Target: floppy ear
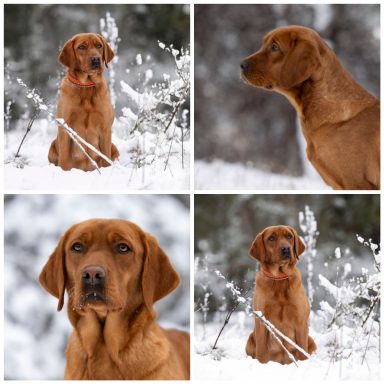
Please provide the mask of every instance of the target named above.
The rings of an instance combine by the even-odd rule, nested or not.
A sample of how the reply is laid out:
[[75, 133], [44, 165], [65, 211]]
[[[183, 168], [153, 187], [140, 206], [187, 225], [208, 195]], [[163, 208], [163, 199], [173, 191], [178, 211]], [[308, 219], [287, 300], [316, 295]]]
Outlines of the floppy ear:
[[103, 59], [107, 68], [108, 68], [107, 62], [108, 64], [114, 57], [115, 56], [113, 51], [105, 39], [102, 35], [98, 34], [103, 43]]
[[299, 259], [299, 257], [305, 250], [305, 245], [298, 234], [297, 233], [295, 229], [289, 226], [288, 227], [292, 232], [294, 236], [294, 247], [295, 255], [296, 259]]
[[76, 59], [73, 44], [74, 41], [72, 37], [71, 39], [66, 42], [63, 47], [59, 55], [58, 59], [59, 63], [60, 63], [72, 69], [75, 65], [75, 61]]
[[255, 259], [262, 263], [265, 261], [266, 257], [266, 253], [263, 239], [264, 233], [264, 231], [258, 234], [253, 242], [251, 247], [249, 251], [249, 255]]
[[157, 240], [152, 236], [146, 233], [143, 240], [144, 246], [144, 262], [142, 278], [142, 286], [144, 301], [147, 308], [151, 309], [153, 304], [170, 293], [177, 288], [181, 281], [180, 277], [171, 264], [169, 258], [159, 246]]
[[65, 262], [64, 235], [60, 240], [60, 241], [55, 250], [50, 256], [48, 261], [43, 268], [41, 272], [39, 277], [39, 281], [42, 287], [55, 297], [59, 299], [57, 310], [59, 311], [63, 308], [66, 281]]
[[320, 54], [318, 49], [311, 41], [298, 41], [296, 37], [292, 35], [292, 44], [289, 52], [283, 63], [280, 74], [280, 85], [286, 88], [291, 88], [303, 82], [308, 79], [320, 64]]

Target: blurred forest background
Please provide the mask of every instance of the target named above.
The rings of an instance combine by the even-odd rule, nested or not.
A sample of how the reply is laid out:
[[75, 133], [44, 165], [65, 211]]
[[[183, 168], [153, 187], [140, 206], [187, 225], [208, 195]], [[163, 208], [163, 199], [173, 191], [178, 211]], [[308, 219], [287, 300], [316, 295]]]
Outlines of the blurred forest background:
[[345, 67], [361, 85], [378, 98], [380, 93], [380, 4], [363, 4], [343, 5], [321, 4], [299, 5], [257, 4], [259, 5], [195, 5], [195, 159], [209, 161], [220, 159], [231, 163], [240, 162], [264, 171], [295, 176], [300, 176], [308, 172], [303, 158], [305, 146], [296, 128], [296, 114], [292, 106], [283, 96], [250, 87], [240, 80], [239, 65], [241, 60], [261, 47], [263, 36], [269, 31], [280, 26], [292, 24], [303, 25], [317, 30], [332, 48]]
[[38, 283], [38, 277], [44, 265], [53, 251], [61, 235], [73, 224], [91, 218], [120, 218], [132, 221], [157, 238], [160, 245], [169, 257], [173, 265], [182, 277], [182, 284], [176, 291], [156, 304], [159, 321], [163, 326], [181, 328], [189, 331], [190, 311], [190, 256], [189, 195], [5, 195], [5, 231], [5, 281], [4, 296], [5, 318], [4, 332], [5, 378], [22, 380], [63, 379], [65, 360], [64, 354], [71, 328], [67, 315], [66, 300], [62, 312], [57, 312], [57, 299], [47, 293]]
[[[189, 5], [103, 4], [6, 4], [4, 10], [4, 55], [7, 80], [5, 90], [5, 101], [25, 99], [25, 91], [11, 80], [18, 76], [32, 88], [37, 88], [48, 104], [55, 104], [60, 81], [65, 69], [57, 60], [60, 49], [74, 34], [85, 32], [100, 33], [100, 19], [105, 18], [107, 11], [114, 18], [119, 29], [120, 42], [118, 48], [119, 62], [115, 67], [117, 82], [115, 91], [117, 96], [116, 111], [120, 111], [124, 104], [125, 97], [121, 98], [120, 80], [126, 80], [134, 89], [143, 81], [138, 74], [142, 70], [135, 60], [140, 52], [145, 63], [150, 56], [149, 66], [154, 67], [152, 82], [163, 76], [163, 70], [172, 66], [173, 59], [171, 55], [164, 55], [158, 44], [158, 40], [167, 45], [173, 44], [176, 49], [189, 47]], [[12, 105], [10, 130], [15, 126], [11, 123], [27, 112], [24, 103]], [[131, 68], [127, 74], [126, 68]]]
[[[371, 239], [374, 244], [380, 244], [380, 195], [234, 195], [195, 195], [195, 306], [200, 320], [202, 315], [201, 308], [206, 293], [210, 291], [209, 302], [207, 306], [207, 321], [211, 321], [216, 313], [227, 310], [233, 301], [232, 294], [223, 281], [215, 275], [214, 270], [218, 269], [229, 281], [233, 281], [244, 293], [249, 290], [249, 298], [253, 296], [256, 266], [257, 262], [247, 255], [254, 237], [267, 226], [276, 225], [289, 225], [295, 228], [300, 236], [304, 236], [299, 221], [299, 212], [305, 213], [306, 206], [313, 212], [317, 225], [316, 255], [313, 259], [313, 275], [314, 297], [312, 309], [316, 311], [319, 307], [319, 301], [324, 299], [326, 292], [319, 284], [318, 274], [322, 274], [331, 281], [336, 281], [338, 272], [342, 265], [351, 264], [351, 277], [361, 274], [362, 268], [366, 268], [370, 273], [374, 273], [374, 259], [369, 248], [360, 244], [356, 237], [357, 234], [366, 240]], [[303, 254], [298, 263], [306, 290], [307, 266], [308, 255]], [[341, 259], [335, 258], [335, 250], [340, 247]]]

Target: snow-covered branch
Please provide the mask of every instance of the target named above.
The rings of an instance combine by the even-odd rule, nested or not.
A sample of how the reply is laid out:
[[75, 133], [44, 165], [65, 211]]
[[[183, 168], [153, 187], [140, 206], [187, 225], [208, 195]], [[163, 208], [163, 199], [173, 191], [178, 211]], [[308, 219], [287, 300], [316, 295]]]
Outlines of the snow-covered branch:
[[313, 263], [315, 258], [317, 254], [316, 244], [319, 233], [317, 230], [317, 222], [313, 212], [309, 207], [310, 206], [305, 206], [304, 212], [299, 212], [299, 223], [301, 231], [304, 233], [304, 242], [306, 246], [305, 254], [305, 258], [307, 262], [307, 291], [308, 299], [312, 305], [314, 295], [313, 276]]
[[105, 39], [111, 48], [115, 55], [111, 62], [108, 64], [109, 74], [109, 88], [112, 105], [115, 106], [116, 102], [115, 83], [115, 79], [116, 75], [115, 66], [119, 60], [118, 51], [118, 45], [121, 40], [118, 33], [118, 28], [114, 19], [108, 11], [105, 18], [100, 18], [100, 26], [101, 34]]
[[189, 51], [182, 48], [178, 50], [159, 42], [159, 46], [163, 51], [172, 55], [175, 68], [175, 75], [163, 74], [162, 81], [155, 82], [149, 87], [149, 83], [153, 76], [153, 69], [145, 69], [142, 57], [139, 53], [136, 57], [136, 66], [145, 72], [144, 81], [140, 88], [131, 85], [126, 81], [120, 80], [121, 92], [127, 95], [131, 103], [122, 109], [123, 115], [120, 119], [127, 127], [126, 136], [135, 138], [137, 144], [133, 150], [138, 168], [159, 160], [164, 161], [164, 170], [170, 169], [170, 157], [181, 156], [181, 164], [184, 168], [185, 143], [189, 133], [188, 110], [181, 107], [188, 101], [190, 86], [190, 60]]

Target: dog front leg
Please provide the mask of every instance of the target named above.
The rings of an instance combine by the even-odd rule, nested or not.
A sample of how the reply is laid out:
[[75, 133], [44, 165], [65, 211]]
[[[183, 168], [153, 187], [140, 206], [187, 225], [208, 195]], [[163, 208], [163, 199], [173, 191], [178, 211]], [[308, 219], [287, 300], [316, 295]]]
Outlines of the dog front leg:
[[71, 147], [71, 139], [62, 126], [59, 126], [58, 139], [57, 137], [58, 159], [58, 165], [64, 170], [70, 170], [73, 166], [72, 162], [73, 163]]

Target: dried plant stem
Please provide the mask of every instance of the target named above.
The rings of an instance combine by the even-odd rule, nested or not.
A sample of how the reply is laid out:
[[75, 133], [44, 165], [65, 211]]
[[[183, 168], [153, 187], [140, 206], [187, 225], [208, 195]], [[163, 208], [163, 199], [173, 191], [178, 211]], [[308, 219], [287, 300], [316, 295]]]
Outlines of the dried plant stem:
[[17, 151], [15, 155], [15, 160], [19, 155], [19, 153], [24, 142], [26, 138], [26, 137], [31, 130], [32, 126], [34, 122], [38, 116], [40, 112], [40, 109], [36, 107], [35, 108], [31, 117], [28, 123], [28, 125], [25, 133], [21, 141]]

